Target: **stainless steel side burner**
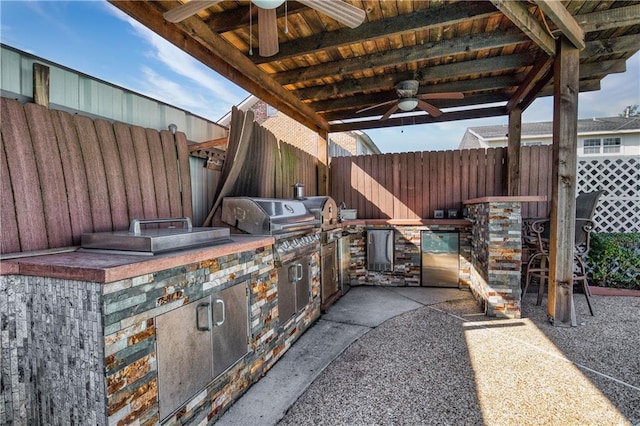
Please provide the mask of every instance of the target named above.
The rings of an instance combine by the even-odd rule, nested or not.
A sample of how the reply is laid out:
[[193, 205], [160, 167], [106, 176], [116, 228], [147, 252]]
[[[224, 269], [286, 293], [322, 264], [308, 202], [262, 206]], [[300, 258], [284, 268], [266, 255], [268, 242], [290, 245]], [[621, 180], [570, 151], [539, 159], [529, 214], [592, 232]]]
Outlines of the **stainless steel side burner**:
[[[128, 231], [120, 231], [93, 233], [86, 233], [81, 236], [81, 251], [102, 252], [112, 254], [125, 254], [148, 255], [197, 247], [224, 243], [230, 241], [230, 233], [228, 228], [193, 228], [190, 219], [186, 218], [141, 219], [132, 220]], [[146, 228], [140, 225], [168, 225], [174, 223], [181, 223], [182, 227], [170, 226], [166, 227]]]

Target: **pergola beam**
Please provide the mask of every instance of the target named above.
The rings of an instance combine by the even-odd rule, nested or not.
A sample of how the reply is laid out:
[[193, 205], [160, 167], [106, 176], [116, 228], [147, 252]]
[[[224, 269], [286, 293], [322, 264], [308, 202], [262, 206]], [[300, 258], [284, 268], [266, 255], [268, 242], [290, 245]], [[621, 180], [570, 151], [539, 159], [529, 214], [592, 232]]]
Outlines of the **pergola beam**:
[[533, 67], [507, 104], [507, 111], [511, 112], [515, 107], [519, 105], [521, 101], [527, 97], [532, 90], [536, 87], [536, 83], [546, 74], [553, 64], [553, 58], [545, 55], [537, 60]]
[[628, 6], [596, 12], [589, 13], [575, 16], [575, 20], [585, 32], [601, 31], [616, 28], [636, 25], [640, 24], [640, 4]]
[[426, 57], [433, 58], [449, 56], [478, 50], [499, 48], [528, 42], [527, 36], [515, 31], [510, 32], [498, 31], [469, 35], [432, 43], [426, 48], [420, 45], [406, 47], [389, 51], [349, 58], [322, 64], [272, 74], [271, 77], [278, 83], [285, 85], [293, 84], [307, 81], [347, 75], [386, 67], [406, 64], [413, 61], [422, 60]]
[[540, 23], [529, 11], [525, 5], [519, 1], [507, 0], [491, 0], [492, 3], [524, 33], [546, 53], [550, 56], [555, 56], [555, 41], [553, 38]]
[[585, 48], [584, 32], [574, 18], [562, 4], [559, 0], [535, 0], [535, 2], [540, 8], [557, 26], [561, 30], [563, 34], [574, 46], [580, 50]]
[[479, 109], [472, 109], [464, 111], [447, 112], [438, 117], [434, 117], [429, 115], [422, 115], [392, 118], [387, 120], [372, 120], [332, 124], [330, 128], [330, 133], [379, 128], [386, 127], [395, 127], [399, 126], [423, 124], [452, 121], [480, 118], [492, 117], [506, 115], [506, 107], [501, 106]]

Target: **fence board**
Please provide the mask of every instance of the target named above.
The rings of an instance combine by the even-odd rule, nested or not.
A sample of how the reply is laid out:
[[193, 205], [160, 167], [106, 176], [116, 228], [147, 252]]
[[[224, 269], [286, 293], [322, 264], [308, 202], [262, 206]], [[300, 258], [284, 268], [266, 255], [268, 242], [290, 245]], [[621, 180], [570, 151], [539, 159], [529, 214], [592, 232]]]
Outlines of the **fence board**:
[[42, 197], [38, 180], [37, 165], [24, 109], [17, 101], [2, 98], [0, 106], [2, 133], [11, 185], [13, 192], [16, 219], [20, 232], [20, 251], [43, 249], [47, 247], [46, 230]]
[[[409, 203], [409, 208], [407, 212], [407, 217], [412, 218], [420, 218], [423, 214], [423, 204], [425, 188], [422, 179], [422, 170], [423, 166], [422, 161], [422, 154], [418, 152], [411, 152], [409, 155], [409, 164], [406, 172], [404, 173], [411, 179], [413, 184], [410, 190], [409, 190], [407, 199]], [[426, 188], [428, 191], [428, 186]]]
[[182, 205], [182, 216], [193, 219], [193, 213], [191, 183], [190, 174], [189, 155], [190, 155], [186, 138], [186, 134], [182, 132], [177, 132], [175, 135], [175, 139], [177, 158], [179, 168], [180, 180], [179, 179], [181, 193]]
[[112, 225], [111, 212], [105, 167], [93, 121], [87, 117], [76, 115], [74, 118], [76, 130], [80, 143], [87, 178], [91, 208], [93, 227], [94, 232], [110, 231], [113, 230]]
[[123, 123], [114, 123], [114, 130], [119, 150], [119, 155], [123, 173], [126, 191], [127, 207], [128, 214], [130, 219], [140, 218], [144, 218], [144, 211], [142, 201], [142, 193], [139, 185], [140, 181], [137, 168], [135, 151], [131, 134], [130, 127]]
[[422, 156], [422, 169], [421, 173], [422, 187], [422, 204], [421, 217], [425, 218], [427, 217], [431, 217], [432, 205], [430, 199], [430, 193], [429, 189], [430, 179], [429, 175], [430, 165], [430, 161], [431, 157], [428, 152], [424, 152]]
[[383, 159], [384, 159], [384, 164], [378, 164], [384, 171], [384, 191], [385, 209], [386, 213], [385, 217], [392, 218], [394, 217], [394, 208], [396, 196], [397, 192], [395, 192], [395, 178], [392, 172], [392, 166], [394, 159], [395, 154], [386, 154]]
[[[132, 138], [133, 146], [135, 153], [139, 180], [139, 184], [141, 191], [144, 218], [151, 219], [158, 217], [155, 195], [155, 188], [148, 143], [145, 129], [139, 126], [131, 126], [130, 129]], [[190, 175], [186, 178], [190, 186]], [[187, 171], [189, 169], [187, 163]], [[190, 219], [193, 216], [189, 215]]]
[[108, 167], [105, 167], [105, 171], [111, 208], [111, 217], [114, 230], [124, 230], [128, 229], [130, 219], [128, 215], [126, 192], [124, 177], [117, 144], [111, 123], [104, 120], [95, 120], [94, 123], [97, 137], [104, 160]]
[[5, 153], [4, 140], [4, 134], [0, 139], [0, 204], [2, 207], [0, 210], [0, 219], [2, 238], [0, 238], [0, 253], [11, 253], [20, 251], [20, 244], [17, 219], [15, 213], [15, 206], [13, 193], [9, 176], [9, 170], [7, 160]]
[[48, 242], [49, 246], [58, 247], [72, 245], [70, 217], [66, 198], [67, 194], [65, 187], [60, 154], [51, 117], [47, 108], [37, 104], [25, 104], [24, 109], [30, 132], [37, 167], [35, 171], [39, 177], [40, 189], [42, 196]]
[[67, 191], [67, 199], [69, 208], [72, 237], [72, 243], [76, 245], [80, 244], [81, 233], [93, 231], [93, 225], [91, 216], [88, 183], [84, 167], [80, 167], [83, 163], [82, 152], [71, 114], [61, 111], [53, 110], [51, 111], [54, 128], [58, 141]]
[[470, 176], [469, 171], [471, 166], [470, 161], [470, 156], [471, 150], [461, 150], [461, 158], [460, 173], [461, 179], [460, 186], [461, 184], [460, 193], [460, 199], [462, 200], [471, 199], [469, 187], [470, 187]]
[[462, 203], [463, 199], [461, 195], [461, 186], [462, 184], [461, 179], [461, 175], [460, 171], [462, 167], [461, 158], [461, 151], [452, 151], [452, 172], [453, 174], [451, 183], [452, 185], [452, 196], [453, 196], [451, 208], [461, 213], [462, 207]]
[[[160, 132], [160, 136], [166, 172], [166, 176], [168, 188], [170, 215], [172, 217], [181, 217], [182, 205], [179, 183], [180, 179], [178, 169], [174, 140], [174, 135], [168, 130], [164, 130]], [[222, 181], [222, 177], [219, 178], [218, 184]]]
[[146, 134], [149, 147], [150, 161], [151, 161], [156, 202], [157, 214], [159, 218], [166, 218], [170, 217], [170, 209], [167, 177], [160, 135], [158, 131], [151, 129], [146, 129]]

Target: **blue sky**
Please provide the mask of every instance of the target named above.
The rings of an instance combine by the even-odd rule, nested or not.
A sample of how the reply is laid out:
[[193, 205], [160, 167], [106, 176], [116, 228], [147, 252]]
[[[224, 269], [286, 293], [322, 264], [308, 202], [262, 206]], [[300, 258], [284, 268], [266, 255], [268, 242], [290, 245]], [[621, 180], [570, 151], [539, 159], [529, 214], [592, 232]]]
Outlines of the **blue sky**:
[[[195, 114], [216, 121], [246, 97], [248, 93], [181, 51], [104, 1], [0, 1], [0, 40], [6, 44], [68, 67], [190, 111]], [[432, 150], [456, 149], [467, 127], [507, 123], [507, 117], [495, 118], [370, 130], [365, 131], [383, 152], [402, 152]], [[627, 60], [627, 73], [607, 76], [602, 82], [601, 91], [579, 94], [579, 118], [615, 116], [622, 112], [625, 106], [640, 103], [640, 53]], [[535, 101], [523, 114], [523, 122], [550, 121], [552, 117], [552, 97]]]

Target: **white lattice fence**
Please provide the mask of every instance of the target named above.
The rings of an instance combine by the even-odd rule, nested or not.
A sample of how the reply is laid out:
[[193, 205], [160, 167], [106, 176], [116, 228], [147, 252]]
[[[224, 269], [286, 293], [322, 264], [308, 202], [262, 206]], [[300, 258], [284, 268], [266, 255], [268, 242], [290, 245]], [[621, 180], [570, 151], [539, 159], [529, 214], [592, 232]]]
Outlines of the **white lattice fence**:
[[579, 159], [577, 175], [578, 176], [577, 193], [589, 192], [597, 190], [604, 190], [605, 192], [600, 199], [595, 215], [596, 232], [640, 232], [640, 156], [632, 157], [611, 157], [587, 159]]

